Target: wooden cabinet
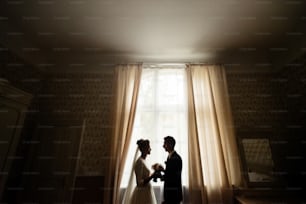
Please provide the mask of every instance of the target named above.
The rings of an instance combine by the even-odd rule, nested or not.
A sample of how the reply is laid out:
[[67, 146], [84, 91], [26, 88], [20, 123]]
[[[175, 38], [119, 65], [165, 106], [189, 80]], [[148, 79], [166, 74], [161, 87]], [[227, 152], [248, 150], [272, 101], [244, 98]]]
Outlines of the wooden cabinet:
[[20, 134], [23, 127], [24, 120], [27, 110], [32, 98], [32, 95], [16, 88], [12, 86], [6, 81], [0, 78], [0, 169], [0, 199], [1, 199], [5, 184], [7, 180], [10, 169], [12, 163], [15, 158], [16, 148], [19, 142], [20, 138]]
[[241, 189], [235, 189], [234, 192], [234, 204], [274, 204], [279, 203], [277, 204], [283, 203], [290, 204], [305, 203], [305, 199], [304, 197], [303, 190], [301, 189], [279, 188], [253, 188], [245, 189], [239, 188]]
[[[48, 204], [49, 203], [71, 203], [72, 198], [74, 191], [75, 178], [77, 171], [80, 154], [80, 146], [85, 127], [85, 121], [80, 121], [71, 119], [69, 120], [39, 121], [34, 134], [39, 141], [39, 145], [35, 154], [32, 158], [32, 162], [31, 171], [35, 172], [39, 172], [36, 179], [30, 179], [27, 183], [31, 185], [27, 188], [32, 190], [26, 195], [25, 202], [35, 202]], [[32, 199], [36, 197], [36, 201]]]

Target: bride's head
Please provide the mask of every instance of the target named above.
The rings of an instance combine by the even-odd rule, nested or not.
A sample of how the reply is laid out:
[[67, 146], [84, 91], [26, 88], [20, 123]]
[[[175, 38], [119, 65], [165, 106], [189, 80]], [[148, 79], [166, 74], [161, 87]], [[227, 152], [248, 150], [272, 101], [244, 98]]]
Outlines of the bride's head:
[[144, 159], [146, 155], [150, 154], [151, 151], [150, 144], [149, 140], [139, 139], [137, 142], [137, 144], [143, 158], [144, 156]]

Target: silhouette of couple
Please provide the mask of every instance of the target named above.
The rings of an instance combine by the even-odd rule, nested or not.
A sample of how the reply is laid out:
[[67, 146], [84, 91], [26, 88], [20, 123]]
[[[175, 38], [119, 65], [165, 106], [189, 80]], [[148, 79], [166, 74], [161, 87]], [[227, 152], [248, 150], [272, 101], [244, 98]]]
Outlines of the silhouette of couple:
[[156, 182], [157, 178], [164, 182], [164, 187], [163, 191], [164, 200], [161, 204], [179, 204], [182, 200], [182, 185], [181, 181], [182, 161], [180, 156], [174, 149], [176, 142], [174, 138], [170, 136], [165, 136], [164, 141], [163, 147], [169, 154], [166, 163], [165, 168], [159, 164], [155, 164], [151, 167], [155, 170], [151, 175], [149, 168], [145, 165], [145, 160], [148, 154], [150, 154], [151, 149], [149, 140], [140, 139], [136, 142], [141, 153], [141, 155], [135, 162], [134, 166], [134, 170], [136, 177], [136, 181], [137, 185], [132, 194], [131, 199], [131, 204], [157, 204], [156, 199], [150, 182], [152, 179]]

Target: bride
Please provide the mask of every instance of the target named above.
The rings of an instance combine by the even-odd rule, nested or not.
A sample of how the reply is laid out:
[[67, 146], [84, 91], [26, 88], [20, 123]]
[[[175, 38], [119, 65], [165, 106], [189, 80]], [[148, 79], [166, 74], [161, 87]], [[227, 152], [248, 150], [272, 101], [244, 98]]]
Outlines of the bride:
[[136, 142], [141, 153], [141, 156], [135, 161], [134, 166], [134, 172], [136, 176], [136, 186], [133, 191], [130, 199], [130, 203], [133, 204], [157, 204], [154, 192], [150, 182], [154, 177], [154, 173], [150, 175], [150, 171], [149, 169], [146, 165], [145, 160], [147, 156], [151, 151], [150, 144], [149, 140], [148, 140], [141, 139]]

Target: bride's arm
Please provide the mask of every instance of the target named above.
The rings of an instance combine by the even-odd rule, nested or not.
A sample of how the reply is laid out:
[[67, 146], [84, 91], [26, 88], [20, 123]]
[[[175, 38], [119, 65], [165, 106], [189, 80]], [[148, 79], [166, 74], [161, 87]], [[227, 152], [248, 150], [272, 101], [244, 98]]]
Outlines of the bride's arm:
[[150, 180], [154, 178], [154, 173], [149, 176], [145, 178], [143, 178], [143, 174], [144, 168], [146, 168], [141, 162], [137, 162], [135, 167], [135, 171], [136, 177], [137, 185], [142, 186], [140, 185], [145, 185], [150, 182]]
[[146, 184], [150, 182], [150, 180], [154, 178], [154, 173], [152, 174], [148, 177], [143, 180], [143, 184]]

